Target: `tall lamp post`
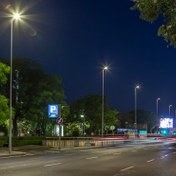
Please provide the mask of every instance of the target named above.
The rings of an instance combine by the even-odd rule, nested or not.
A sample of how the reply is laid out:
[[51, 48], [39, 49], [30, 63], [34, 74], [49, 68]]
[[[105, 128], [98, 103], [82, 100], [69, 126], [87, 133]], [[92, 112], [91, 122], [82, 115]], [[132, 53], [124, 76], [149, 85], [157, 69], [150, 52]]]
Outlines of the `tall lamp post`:
[[140, 89], [140, 87], [141, 86], [137, 85], [135, 87], [135, 135], [137, 138], [137, 89]]
[[156, 121], [158, 121], [158, 117], [159, 109], [159, 101], [162, 99], [158, 98], [156, 100]]
[[12, 151], [12, 97], [13, 97], [12, 93], [13, 83], [12, 85], [13, 80], [12, 76], [13, 68], [13, 61], [12, 63], [13, 59], [13, 31], [14, 21], [20, 20], [21, 19], [21, 15], [18, 13], [14, 13], [10, 22], [10, 110], [9, 125], [9, 153], [13, 152]]
[[84, 137], [85, 133], [85, 116], [86, 115], [82, 114], [80, 116], [83, 120], [83, 127], [82, 134]]
[[104, 91], [105, 87], [104, 89], [105, 85], [104, 86], [105, 78], [105, 71], [108, 70], [108, 66], [104, 66], [102, 70], [102, 127], [101, 134], [103, 138], [104, 130]]
[[171, 115], [171, 109], [172, 105], [169, 105], [169, 118]]

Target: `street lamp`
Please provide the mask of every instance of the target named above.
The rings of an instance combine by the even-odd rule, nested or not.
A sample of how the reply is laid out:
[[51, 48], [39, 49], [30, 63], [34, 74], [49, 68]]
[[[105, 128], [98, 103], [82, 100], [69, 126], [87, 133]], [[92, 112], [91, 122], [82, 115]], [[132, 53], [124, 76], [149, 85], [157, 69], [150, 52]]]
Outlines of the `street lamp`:
[[83, 120], [83, 131], [82, 129], [83, 133], [83, 137], [85, 134], [85, 116], [86, 115], [82, 114], [80, 116]]
[[135, 134], [137, 138], [137, 89], [140, 89], [140, 87], [141, 86], [137, 85], [135, 87]]
[[17, 21], [21, 19], [21, 15], [18, 13], [14, 13], [12, 16], [10, 23], [10, 110], [9, 125], [9, 153], [13, 152], [12, 151], [12, 96], [13, 98], [12, 93], [12, 87], [13, 87], [12, 83], [13, 79], [12, 81], [13, 77], [12, 79], [13, 64], [12, 59], [13, 61], [13, 29], [14, 21]]
[[159, 101], [162, 99], [158, 98], [156, 100], [156, 122], [158, 120], [158, 116], [159, 108]]
[[102, 128], [101, 133], [103, 134], [101, 134], [103, 138], [104, 130], [104, 89], [105, 85], [104, 87], [105, 77], [105, 71], [108, 70], [108, 66], [104, 66], [102, 70]]
[[171, 109], [172, 105], [169, 105], [169, 118], [171, 114]]

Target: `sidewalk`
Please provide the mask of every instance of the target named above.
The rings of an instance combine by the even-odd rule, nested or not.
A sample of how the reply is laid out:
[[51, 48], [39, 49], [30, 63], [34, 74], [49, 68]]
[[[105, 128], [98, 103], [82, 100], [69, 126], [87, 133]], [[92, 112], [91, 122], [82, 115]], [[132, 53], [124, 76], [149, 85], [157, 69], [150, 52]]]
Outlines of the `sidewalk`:
[[8, 149], [0, 149], [0, 157], [14, 156], [19, 155], [25, 155], [26, 153], [27, 152], [17, 151], [12, 151], [10, 154]]
[[48, 150], [49, 148], [45, 146], [35, 145], [28, 145], [26, 146], [14, 147], [13, 146], [12, 151], [13, 152], [9, 153], [9, 149], [8, 147], [0, 148], [0, 157], [12, 156], [25, 155], [38, 152], [42, 152]]
[[[61, 148], [59, 151], [59, 148], [53, 148], [45, 146], [37, 145], [26, 145], [28, 146], [13, 147], [11, 153], [9, 153], [9, 151], [8, 147], [0, 148], [0, 157], [18, 156], [23, 155], [27, 155], [39, 153], [44, 152], [57, 152], [72, 151], [88, 149], [97, 148], [102, 146], [87, 146], [81, 147], [65, 148]], [[134, 140], [124, 141], [125, 143], [128, 142], [132, 144], [136, 144], [139, 145], [139, 144], [143, 145], [155, 143], [160, 143], [163, 141], [159, 139], [155, 139], [151, 138], [153, 139], [142, 139]], [[103, 146], [106, 147], [106, 146], [107, 145]]]

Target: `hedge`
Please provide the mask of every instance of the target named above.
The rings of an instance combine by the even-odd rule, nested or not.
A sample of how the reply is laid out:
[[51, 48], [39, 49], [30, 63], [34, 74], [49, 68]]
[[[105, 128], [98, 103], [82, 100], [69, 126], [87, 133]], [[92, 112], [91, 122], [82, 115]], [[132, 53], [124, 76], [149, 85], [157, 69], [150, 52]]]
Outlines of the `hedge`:
[[42, 142], [43, 138], [42, 137], [32, 136], [24, 136], [26, 137], [21, 137], [13, 138], [12, 140], [12, 144], [14, 147], [17, 146], [32, 145], [42, 145]]
[[[17, 146], [32, 145], [42, 145], [42, 140], [44, 139], [43, 137], [33, 136], [27, 136], [23, 137], [13, 137], [12, 140], [12, 145], [13, 147]], [[9, 140], [9, 138], [7, 137], [0, 137], [0, 147], [7, 146], [8, 146]]]

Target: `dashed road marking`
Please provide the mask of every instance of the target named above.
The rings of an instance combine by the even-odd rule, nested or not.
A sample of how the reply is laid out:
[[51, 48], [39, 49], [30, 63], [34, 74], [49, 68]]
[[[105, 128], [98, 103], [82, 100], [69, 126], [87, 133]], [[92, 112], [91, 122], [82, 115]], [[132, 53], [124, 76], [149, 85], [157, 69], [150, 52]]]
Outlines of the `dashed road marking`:
[[21, 164], [19, 165], [11, 165], [13, 166], [4, 167], [0, 168], [1, 170], [8, 169], [12, 169], [22, 167], [29, 166], [26, 164]]
[[51, 163], [53, 164], [48, 164], [43, 167], [50, 167], [60, 165], [63, 163]]
[[96, 159], [98, 157], [89, 157], [91, 158], [87, 158], [85, 159], [91, 160], [92, 159]]
[[31, 153], [27, 153], [26, 156], [32, 156], [35, 155]]
[[148, 160], [147, 163], [153, 162], [155, 159], [150, 159], [152, 160]]
[[164, 159], [165, 157], [166, 156], [161, 156], [160, 159]]
[[134, 166], [129, 166], [129, 167], [119, 170], [122, 172], [135, 168], [134, 167]]

